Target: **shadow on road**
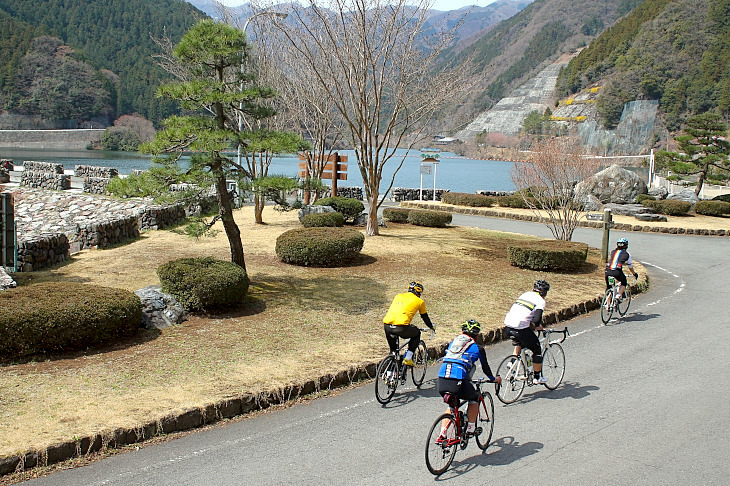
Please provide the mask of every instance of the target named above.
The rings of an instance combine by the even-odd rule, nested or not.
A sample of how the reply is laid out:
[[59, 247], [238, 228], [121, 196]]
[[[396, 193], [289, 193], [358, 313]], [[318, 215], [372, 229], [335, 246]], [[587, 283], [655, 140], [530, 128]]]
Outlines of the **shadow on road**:
[[[541, 443], [537, 442], [529, 442], [521, 443], [510, 436], [495, 439], [486, 450], [480, 453], [475, 444], [470, 443], [466, 450], [457, 452], [457, 456], [451, 468], [443, 474], [435, 479], [439, 481], [449, 480], [467, 473], [481, 466], [501, 466], [508, 465], [519, 460], [537, 453], [545, 446]], [[463, 461], [459, 461], [459, 453], [463, 456]], [[473, 455], [468, 454], [473, 451]]]
[[[549, 390], [541, 386], [528, 387], [520, 399], [511, 404], [503, 404], [504, 407], [515, 406], [537, 400], [546, 399], [556, 400], [568, 398], [577, 399], [581, 399], [587, 397], [593, 392], [599, 390], [599, 387], [594, 385], [581, 385], [578, 383], [565, 381], [555, 390]], [[501, 402], [495, 402], [496, 405]]]
[[424, 380], [420, 388], [415, 387], [412, 382], [407, 382], [406, 386], [400, 387], [397, 389], [395, 394], [389, 403], [380, 406], [385, 409], [397, 408], [411, 403], [420, 398], [437, 396], [435, 379], [428, 380]]

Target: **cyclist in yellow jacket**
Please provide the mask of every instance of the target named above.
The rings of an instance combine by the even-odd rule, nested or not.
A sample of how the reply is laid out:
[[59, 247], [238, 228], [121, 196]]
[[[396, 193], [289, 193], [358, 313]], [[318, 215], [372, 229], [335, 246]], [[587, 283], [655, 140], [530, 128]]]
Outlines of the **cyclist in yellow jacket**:
[[408, 349], [404, 357], [403, 364], [413, 366], [413, 354], [417, 347], [420, 340], [420, 329], [409, 323], [418, 311], [424, 322], [431, 330], [435, 330], [426, 310], [425, 301], [420, 297], [423, 291], [423, 285], [415, 281], [409, 284], [408, 291], [395, 296], [383, 320], [386, 338], [392, 354], [397, 351], [397, 337], [410, 338]]

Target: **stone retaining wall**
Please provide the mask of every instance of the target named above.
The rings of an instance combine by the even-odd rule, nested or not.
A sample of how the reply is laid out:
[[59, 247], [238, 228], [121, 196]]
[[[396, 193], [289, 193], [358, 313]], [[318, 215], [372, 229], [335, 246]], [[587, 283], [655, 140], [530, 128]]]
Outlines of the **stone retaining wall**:
[[110, 167], [96, 166], [76, 165], [74, 172], [75, 176], [80, 177], [86, 177], [105, 178], [110, 179], [114, 177], [118, 176], [118, 169]]
[[57, 174], [64, 174], [63, 164], [57, 163], [46, 162], [36, 161], [23, 161], [23, 171], [46, 172]]
[[20, 184], [25, 187], [36, 188], [51, 190], [67, 190], [71, 188], [71, 179], [70, 175], [60, 174], [43, 171], [37, 171], [24, 169], [22, 173], [21, 182]]
[[172, 205], [146, 208], [139, 213], [138, 218], [140, 231], [161, 229], [176, 224], [181, 221], [186, 217], [186, 210], [184, 205], [180, 203]]
[[[426, 200], [433, 200], [433, 189], [426, 189], [425, 187], [421, 193], [420, 188], [393, 188], [391, 191], [391, 200], [396, 202], [405, 201], [417, 201], [421, 199]], [[440, 189], [436, 189], [436, 200], [440, 201], [443, 193], [451, 191], [448, 190]]]
[[65, 261], [70, 255], [70, 246], [68, 238], [65, 234], [46, 234], [30, 238], [26, 240], [18, 241], [18, 256], [17, 263], [18, 271], [29, 272], [51, 267]]
[[129, 217], [96, 222], [86, 225], [80, 227], [73, 241], [79, 245], [79, 249], [92, 248], [103, 248], [111, 246], [129, 239], [138, 237], [140, 232], [139, 230], [140, 220], [135, 216], [129, 216]]
[[106, 194], [106, 189], [111, 179], [104, 177], [84, 177], [83, 182], [83, 192], [91, 194]]

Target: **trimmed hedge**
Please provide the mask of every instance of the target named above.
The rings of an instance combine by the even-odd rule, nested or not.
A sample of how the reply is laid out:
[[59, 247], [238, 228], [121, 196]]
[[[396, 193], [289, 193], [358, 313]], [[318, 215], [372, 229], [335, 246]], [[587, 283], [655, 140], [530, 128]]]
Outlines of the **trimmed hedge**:
[[341, 266], [358, 256], [363, 246], [365, 239], [361, 232], [353, 228], [333, 228], [321, 227], [319, 228], [303, 228], [290, 230], [283, 233], [277, 238], [275, 250], [278, 258], [285, 263], [306, 266], [333, 267]]
[[[507, 196], [501, 196], [497, 197], [498, 204], [502, 207], [517, 208], [524, 209], [529, 208], [524, 198], [518, 194]], [[532, 201], [535, 206], [537, 206], [537, 202], [532, 198], [528, 197]]]
[[430, 227], [444, 227], [452, 222], [452, 215], [450, 212], [436, 211], [411, 211], [408, 215], [408, 222], [414, 225]]
[[388, 221], [398, 223], [408, 223], [408, 214], [414, 210], [402, 208], [384, 208], [383, 211], [383, 218]]
[[329, 206], [333, 208], [337, 212], [341, 213], [347, 222], [355, 219], [362, 214], [364, 210], [364, 206], [362, 202], [354, 198], [349, 198], [337, 196], [335, 197], [326, 197], [315, 202], [314, 205]]
[[653, 196], [648, 194], [640, 194], [636, 196], [636, 203], [641, 204], [645, 201], [653, 201], [657, 198]]
[[142, 305], [138, 296], [129, 291], [85, 284], [66, 282], [46, 282], [0, 291], [0, 358], [15, 358], [39, 353], [62, 352], [87, 349], [115, 343], [121, 338], [135, 334], [142, 324]]
[[721, 200], [711, 200], [709, 201], [699, 201], [695, 203], [694, 210], [696, 214], [711, 216], [722, 216], [730, 213], [730, 202], [726, 202]]
[[666, 200], [646, 200], [641, 203], [643, 206], [648, 207], [661, 214], [677, 216], [687, 215], [693, 205], [690, 202], [677, 200], [668, 199]]
[[308, 214], [303, 217], [301, 222], [304, 227], [340, 227], [344, 225], [344, 214], [337, 212], [332, 212], [328, 213], [314, 213]]
[[198, 258], [184, 258], [171, 261], [161, 265], [157, 269], [157, 274], [160, 280], [162, 291], [173, 295], [184, 308], [189, 311], [199, 311], [238, 306], [244, 302], [250, 282], [249, 278], [245, 270], [234, 263], [215, 259], [211, 257], [202, 257]]
[[490, 207], [494, 206], [496, 202], [496, 198], [489, 196], [479, 194], [461, 193], [454, 193], [448, 192], [443, 194], [442, 193], [441, 202], [454, 205], [474, 207]]
[[719, 201], [730, 202], [730, 194], [723, 194], [721, 195], [716, 196], [711, 200], [715, 201]]
[[579, 269], [585, 264], [588, 253], [588, 245], [583, 243], [559, 240], [542, 240], [533, 242], [526, 242], [508, 246], [508, 261], [514, 266], [542, 271], [548, 270], [553, 271], [570, 271]]

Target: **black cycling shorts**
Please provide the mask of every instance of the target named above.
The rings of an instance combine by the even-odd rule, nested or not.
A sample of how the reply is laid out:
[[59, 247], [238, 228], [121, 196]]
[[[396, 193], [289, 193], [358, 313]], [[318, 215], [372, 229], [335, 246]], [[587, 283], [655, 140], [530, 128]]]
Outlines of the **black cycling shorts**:
[[616, 269], [612, 270], [607, 268], [605, 271], [605, 276], [606, 288], [608, 289], [610, 286], [608, 281], [608, 277], [611, 276], [615, 277], [623, 286], [627, 286], [627, 278], [622, 269]]
[[514, 345], [529, 349], [533, 355], [533, 363], [541, 363], [542, 361], [541, 349], [537, 335], [530, 328], [518, 329], [507, 327], [506, 328], [507, 335], [511, 338]]
[[462, 400], [467, 400], [471, 402], [475, 402], [478, 401], [478, 394], [472, 383], [467, 379], [463, 379], [459, 380], [450, 378], [445, 378], [439, 377], [437, 383], [437, 390], [439, 394], [443, 396], [445, 393], [449, 393], [454, 396]]

